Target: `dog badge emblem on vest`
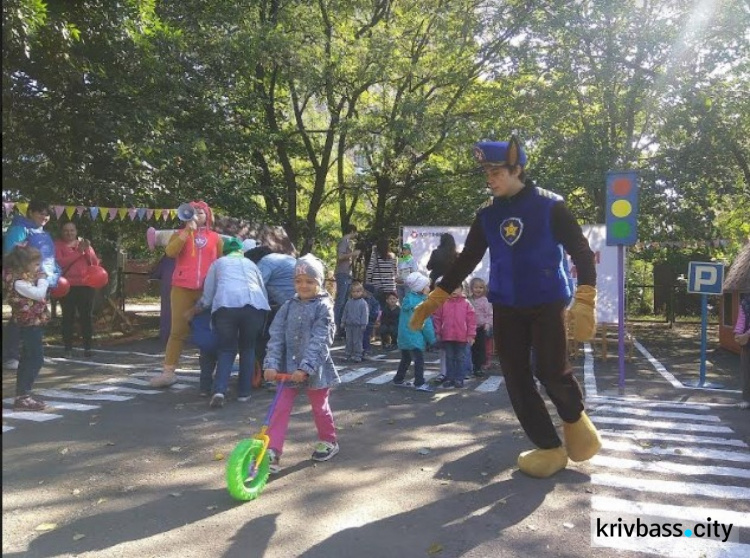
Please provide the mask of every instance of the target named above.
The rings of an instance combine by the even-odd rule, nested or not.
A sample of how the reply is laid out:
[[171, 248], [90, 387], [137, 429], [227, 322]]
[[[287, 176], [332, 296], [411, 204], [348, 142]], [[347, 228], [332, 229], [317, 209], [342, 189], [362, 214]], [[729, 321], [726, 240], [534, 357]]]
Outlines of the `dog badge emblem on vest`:
[[509, 246], [513, 246], [521, 237], [523, 230], [523, 223], [520, 218], [510, 217], [503, 221], [500, 226], [500, 231], [502, 238]]
[[195, 246], [199, 248], [203, 248], [207, 246], [208, 240], [205, 236], [195, 236], [194, 240]]

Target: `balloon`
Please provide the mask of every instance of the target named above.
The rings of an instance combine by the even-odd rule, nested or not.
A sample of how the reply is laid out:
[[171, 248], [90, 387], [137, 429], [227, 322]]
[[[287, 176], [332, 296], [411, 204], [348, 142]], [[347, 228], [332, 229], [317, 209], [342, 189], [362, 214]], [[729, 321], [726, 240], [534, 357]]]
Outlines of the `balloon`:
[[97, 289], [103, 288], [108, 282], [108, 273], [102, 266], [89, 266], [82, 282], [87, 286]]
[[70, 285], [68, 281], [65, 277], [59, 276], [56, 287], [50, 290], [51, 297], [56, 298], [61, 298], [65, 296], [69, 293], [70, 289]]

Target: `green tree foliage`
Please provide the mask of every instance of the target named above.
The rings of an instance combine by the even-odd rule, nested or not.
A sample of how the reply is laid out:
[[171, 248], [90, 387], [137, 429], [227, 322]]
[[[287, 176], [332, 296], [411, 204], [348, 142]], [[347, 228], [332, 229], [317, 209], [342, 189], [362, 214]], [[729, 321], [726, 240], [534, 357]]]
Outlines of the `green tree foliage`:
[[[400, 225], [467, 224], [486, 197], [483, 176], [476, 173], [469, 146], [478, 139], [505, 139], [517, 131], [530, 154], [530, 173], [541, 185], [562, 193], [582, 222], [601, 222], [604, 214], [603, 175], [610, 169], [632, 168], [640, 170], [641, 200], [640, 238], [646, 241], [731, 239], [723, 252], [730, 255], [748, 234], [750, 126], [750, 6], [739, 0], [623, 0], [533, 1], [507, 0], [146, 0], [108, 1], [10, 0], [3, 5], [3, 173], [5, 197], [37, 197], [76, 205], [173, 207], [187, 199], [203, 198], [220, 212], [284, 226], [303, 252], [330, 241], [351, 221], [378, 236], [396, 237]], [[117, 224], [127, 236], [131, 227]]]

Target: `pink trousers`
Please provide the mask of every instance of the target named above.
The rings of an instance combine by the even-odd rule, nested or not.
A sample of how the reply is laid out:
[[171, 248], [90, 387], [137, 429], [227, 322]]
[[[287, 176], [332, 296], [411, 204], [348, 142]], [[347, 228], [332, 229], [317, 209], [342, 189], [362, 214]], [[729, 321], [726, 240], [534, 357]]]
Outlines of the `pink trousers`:
[[[303, 388], [293, 388], [284, 386], [271, 418], [270, 425], [267, 432], [270, 439], [269, 447], [275, 450], [279, 456], [282, 454], [290, 416], [296, 397]], [[318, 440], [335, 443], [337, 439], [332, 412], [329, 403], [330, 388], [323, 389], [306, 389], [307, 396], [311, 406], [313, 417], [318, 434]], [[281, 384], [276, 389], [282, 389]]]

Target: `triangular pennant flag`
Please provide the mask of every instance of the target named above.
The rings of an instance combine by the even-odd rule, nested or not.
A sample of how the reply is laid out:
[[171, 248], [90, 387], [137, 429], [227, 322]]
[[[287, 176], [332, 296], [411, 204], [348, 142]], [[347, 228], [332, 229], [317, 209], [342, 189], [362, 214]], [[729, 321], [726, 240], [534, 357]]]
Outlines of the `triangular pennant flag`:
[[99, 215], [100, 211], [99, 207], [95, 206], [89, 208], [89, 210], [92, 220], [96, 220], [97, 216]]
[[109, 208], [108, 211], [108, 213], [110, 220], [114, 220], [117, 214], [117, 208]]
[[67, 215], [68, 219], [72, 219], [73, 214], [74, 214], [76, 209], [75, 206], [67, 206], [65, 209], [66, 217]]
[[128, 208], [127, 212], [131, 220], [135, 220], [136, 216], [137, 216], [137, 212], [136, 208]]
[[65, 208], [61, 205], [55, 205], [53, 209], [57, 219], [59, 219], [61, 216]]
[[147, 213], [147, 210], [144, 208], [139, 208], [138, 207], [137, 212], [138, 219], [143, 220], [144, 220], [145, 217]]
[[170, 209], [169, 212], [170, 218], [173, 219], [175, 218], [177, 214], [176, 209]]
[[153, 216], [154, 214], [154, 210], [149, 208], [150, 209], [146, 209], [146, 218], [150, 220]]
[[168, 220], [170, 213], [169, 209], [162, 209], [161, 212], [162, 218], [164, 221]]
[[81, 217], [83, 214], [85, 210], [85, 207], [83, 206], [76, 206], [76, 212], [79, 217]]
[[20, 202], [16, 204], [16, 208], [18, 209], [20, 214], [25, 216], [27, 213], [28, 207], [28, 203], [26, 202]]
[[109, 208], [102, 207], [99, 214], [101, 220], [106, 222], [107, 218], [108, 218]]
[[127, 208], [126, 208], [122, 207], [124, 208], [119, 208], [117, 213], [121, 220], [124, 220], [128, 212]]
[[10, 214], [12, 211], [15, 204], [14, 202], [5, 202], [3, 203], [4, 209], [6, 214]]

